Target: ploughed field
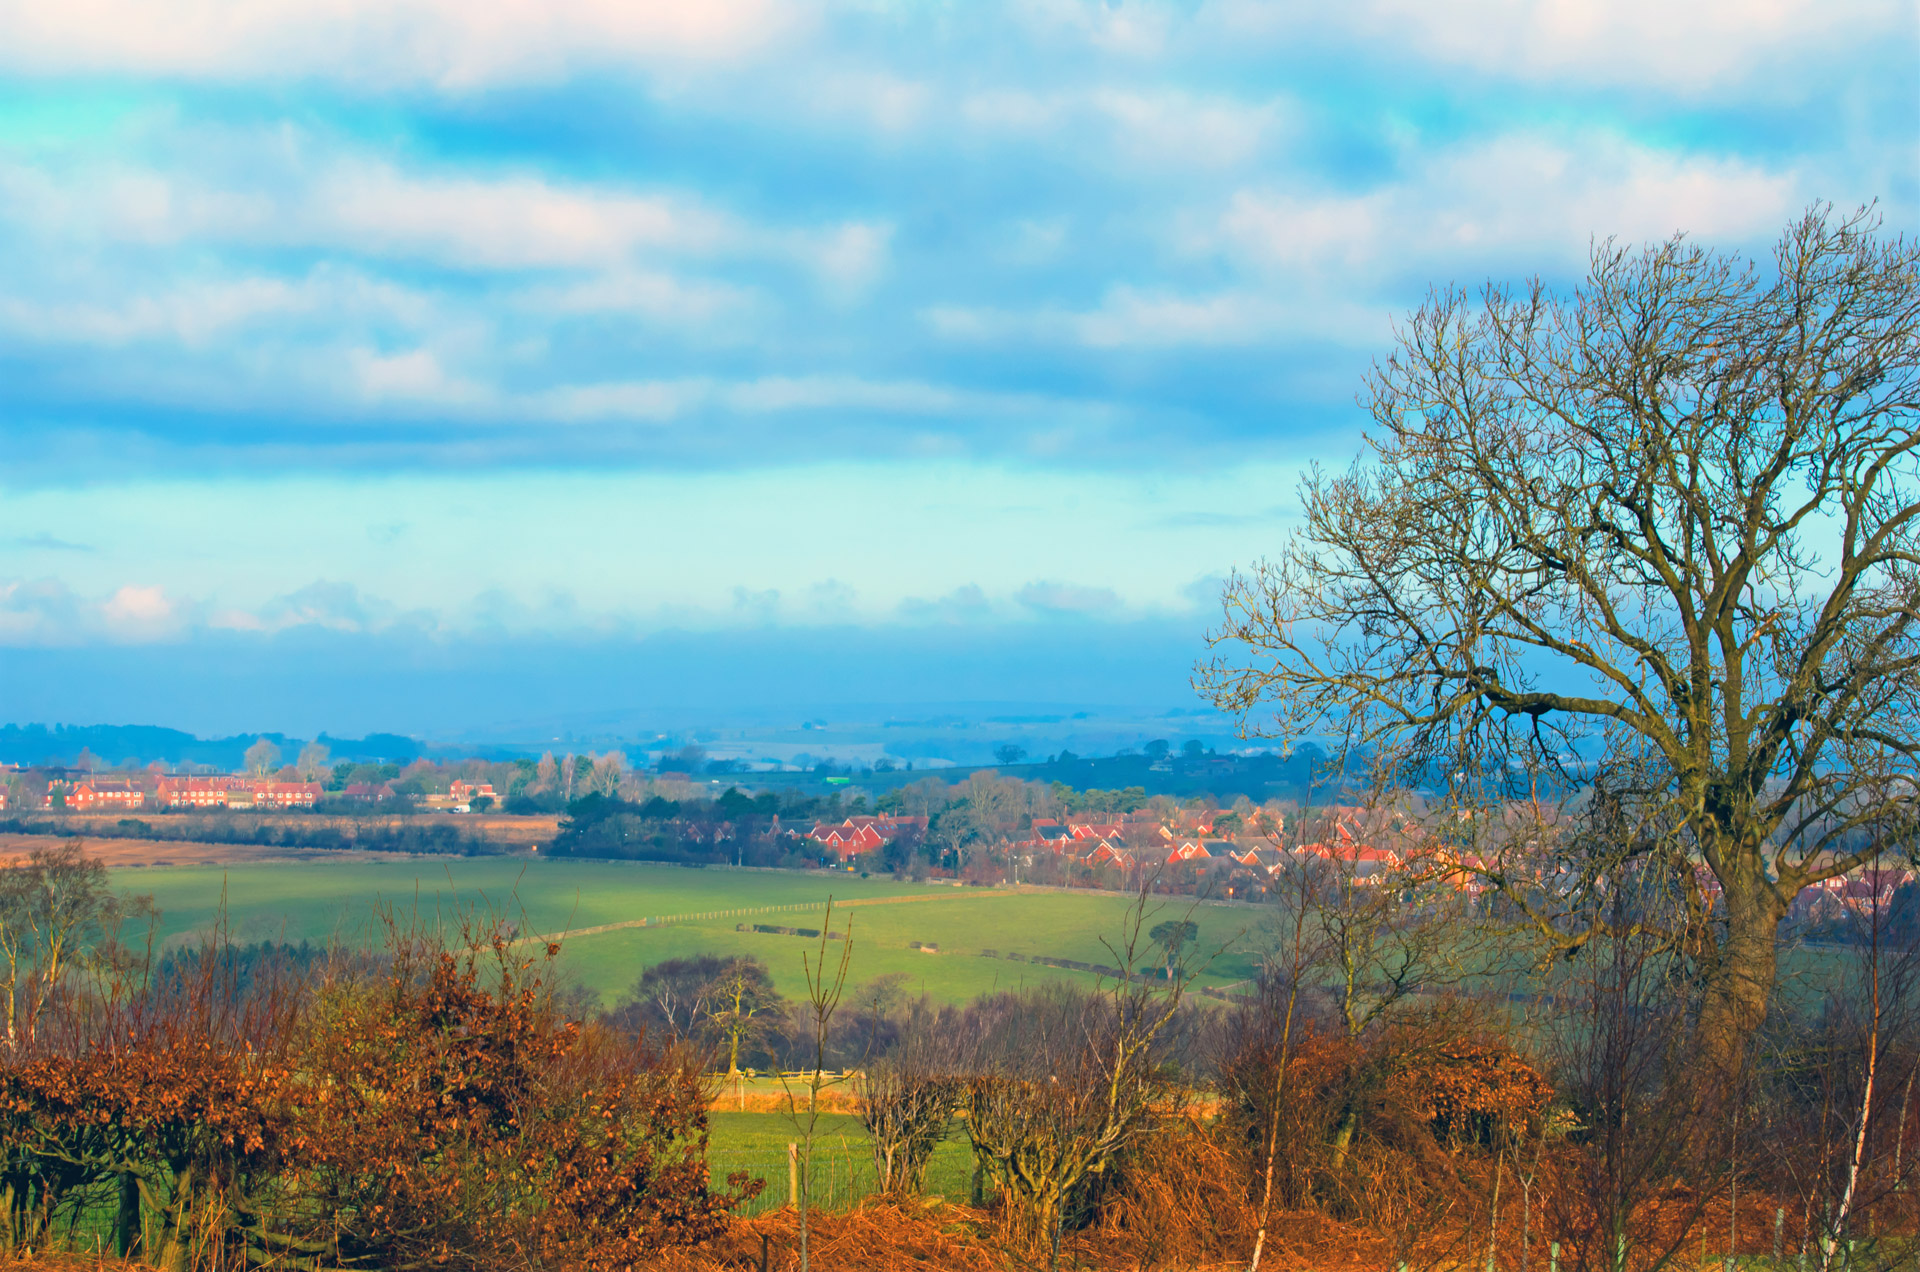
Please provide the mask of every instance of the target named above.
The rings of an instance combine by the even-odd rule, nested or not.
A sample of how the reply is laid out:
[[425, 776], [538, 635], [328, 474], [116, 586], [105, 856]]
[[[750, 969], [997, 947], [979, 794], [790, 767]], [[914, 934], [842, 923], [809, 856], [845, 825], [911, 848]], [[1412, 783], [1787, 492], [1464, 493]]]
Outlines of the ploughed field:
[[[128, 894], [151, 893], [160, 911], [163, 941], [189, 943], [224, 920], [232, 940], [377, 945], [382, 939], [380, 912], [455, 922], [462, 914], [491, 914], [515, 923], [519, 932], [559, 939], [563, 971], [611, 1004], [653, 963], [692, 954], [751, 955], [766, 963], [782, 995], [804, 997], [802, 955], [817, 951], [818, 941], [753, 927], [820, 929], [828, 897], [834, 898], [833, 931], [852, 930], [851, 984], [904, 972], [906, 992], [957, 1003], [997, 990], [1061, 981], [1092, 985], [1096, 973], [1032, 961], [1041, 958], [1099, 966], [1119, 961], [1104, 942], [1118, 943], [1127, 924], [1130, 898], [1105, 893], [951, 887], [831, 873], [694, 869], [643, 863], [346, 854], [295, 860], [238, 860], [222, 865], [178, 865], [114, 871], [114, 886]], [[1246, 979], [1260, 914], [1254, 907], [1169, 897], [1149, 900], [1147, 927], [1166, 918], [1190, 917], [1200, 925], [1199, 948], [1216, 956], [1198, 984], [1218, 988]], [[1135, 959], [1143, 966], [1155, 957], [1143, 929]]]

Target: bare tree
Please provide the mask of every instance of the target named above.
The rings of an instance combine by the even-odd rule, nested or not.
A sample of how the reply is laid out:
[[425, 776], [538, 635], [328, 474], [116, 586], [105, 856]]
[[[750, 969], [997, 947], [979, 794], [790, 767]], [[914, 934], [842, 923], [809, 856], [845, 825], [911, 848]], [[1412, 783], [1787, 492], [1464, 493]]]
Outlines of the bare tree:
[[1148, 887], [1143, 887], [1118, 940], [1107, 946], [1120, 974], [1088, 997], [1067, 993], [1010, 1003], [984, 1043], [986, 1062], [969, 1081], [966, 1099], [967, 1127], [977, 1157], [1001, 1191], [1009, 1236], [1018, 1246], [1044, 1251], [1050, 1268], [1058, 1265], [1062, 1234], [1087, 1192], [1153, 1127], [1153, 1110], [1168, 1094], [1163, 1066], [1155, 1062], [1155, 1044], [1177, 1014], [1191, 971], [1163, 984], [1151, 984], [1138, 971], [1145, 963]]
[[269, 740], [262, 737], [249, 746], [242, 757], [246, 771], [256, 777], [264, 777], [278, 765], [281, 755], [279, 748]]
[[1282, 1130], [1290, 1097], [1289, 1082], [1305, 1014], [1303, 996], [1327, 962], [1328, 948], [1318, 919], [1320, 872], [1295, 868], [1282, 873], [1272, 887], [1271, 929], [1261, 961], [1258, 1004], [1242, 1027], [1259, 1038], [1262, 1064], [1250, 1066], [1254, 1077], [1268, 1079], [1259, 1088], [1242, 1091], [1242, 1102], [1261, 1116], [1261, 1137], [1259, 1222], [1248, 1272], [1260, 1272], [1275, 1196], [1276, 1169], [1280, 1156]]
[[950, 1124], [961, 1089], [942, 1041], [931, 1030], [925, 1002], [912, 1008], [903, 1039], [883, 1057], [870, 1059], [855, 1077], [855, 1089], [871, 1143], [879, 1189], [884, 1194], [903, 1198], [919, 1192], [927, 1164]]
[[780, 1001], [765, 966], [748, 956], [739, 956], [728, 961], [704, 991], [706, 1017], [720, 1037], [728, 1057], [727, 1077], [736, 1079], [740, 1073], [739, 1060], [743, 1047], [765, 1031], [768, 1016], [776, 1011]]
[[[1683, 959], [1658, 938], [1660, 912], [1680, 904], [1665, 873], [1655, 866], [1627, 865], [1612, 872], [1603, 900], [1612, 918], [1567, 983], [1556, 990], [1570, 1009], [1557, 1024], [1552, 1048], [1583, 1151], [1571, 1157], [1569, 1174], [1553, 1197], [1558, 1229], [1572, 1238], [1576, 1272], [1626, 1272], [1629, 1265], [1652, 1272], [1672, 1260], [1692, 1234], [1713, 1191], [1703, 1177], [1716, 1153], [1702, 1150], [1702, 1137], [1728, 1102], [1701, 1086], [1685, 1033], [1686, 998], [1675, 986], [1687, 974]], [[1654, 1223], [1646, 1205], [1685, 1172], [1702, 1185], [1663, 1209]]]
[[122, 906], [109, 887], [106, 868], [100, 861], [86, 857], [78, 839], [54, 847], [34, 850], [26, 860], [0, 864], [0, 993], [4, 994], [5, 1031], [9, 1045], [33, 1042], [41, 1015], [73, 971], [80, 970], [82, 951], [98, 946], [111, 931]]
[[[810, 1071], [806, 1082], [807, 1104], [804, 1116], [799, 1112], [792, 1088], [788, 1086], [789, 1114], [799, 1138], [799, 1174], [798, 1219], [800, 1272], [810, 1271], [810, 1200], [814, 1151], [818, 1136], [821, 1094], [846, 1080], [844, 1074], [831, 1078], [825, 1072], [825, 1060], [834, 1018], [844, 993], [853, 947], [852, 921], [847, 923], [836, 962], [828, 958], [833, 908], [831, 896], [826, 905], [817, 952], [813, 956], [803, 955], [803, 971], [809, 995], [802, 1011], [812, 1053]], [[781, 1073], [782, 1084], [788, 1083], [785, 1073]]]
[[330, 751], [328, 747], [318, 742], [309, 742], [303, 746], [296, 761], [296, 766], [302, 779], [309, 782], [317, 780], [327, 769], [330, 756]]
[[[1769, 269], [1676, 238], [1638, 252], [1608, 241], [1595, 248], [1586, 282], [1565, 298], [1541, 285], [1436, 294], [1399, 332], [1399, 349], [1367, 382], [1373, 462], [1303, 482], [1304, 525], [1276, 559], [1230, 580], [1201, 683], [1250, 730], [1378, 749], [1416, 774], [1442, 763], [1479, 775], [1550, 769], [1565, 783], [1625, 772], [1645, 828], [1634, 850], [1705, 864], [1723, 897], [1719, 922], [1691, 929], [1703, 992], [1693, 1034], [1709, 1073], [1733, 1074], [1776, 984], [1776, 929], [1798, 892], [1859, 865], [1849, 837], [1868, 825], [1911, 843], [1920, 742], [1920, 250], [1903, 238], [1882, 238], [1870, 209], [1839, 218], [1818, 207], [1786, 229]], [[1574, 907], [1530, 910], [1541, 930], [1572, 950], [1606, 929], [1574, 923]]]

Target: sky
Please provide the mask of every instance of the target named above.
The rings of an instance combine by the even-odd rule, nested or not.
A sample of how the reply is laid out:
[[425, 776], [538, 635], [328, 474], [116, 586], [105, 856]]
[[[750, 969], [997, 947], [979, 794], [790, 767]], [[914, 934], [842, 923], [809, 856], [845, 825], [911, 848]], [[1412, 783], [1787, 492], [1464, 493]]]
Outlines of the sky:
[[1593, 241], [1672, 235], [1757, 254], [1810, 203], [1879, 204], [1890, 230], [1920, 225], [1920, 20], [1909, 2], [1762, 0], [1215, 2], [774, 3], [770, 0], [181, 0], [0, 0], [0, 718], [230, 730], [443, 733], [648, 705], [1081, 701], [1185, 706], [1221, 577], [1278, 547], [1303, 467], [1349, 464], [1362, 447], [1361, 378], [1430, 287], [1577, 278]]

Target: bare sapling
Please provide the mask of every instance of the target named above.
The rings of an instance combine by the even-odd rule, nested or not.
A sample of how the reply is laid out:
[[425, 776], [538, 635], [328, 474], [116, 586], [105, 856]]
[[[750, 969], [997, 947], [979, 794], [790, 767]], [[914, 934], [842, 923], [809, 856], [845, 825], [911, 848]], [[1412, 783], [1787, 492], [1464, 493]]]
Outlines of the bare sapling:
[[1274, 1200], [1276, 1163], [1280, 1144], [1281, 1124], [1288, 1097], [1287, 1081], [1294, 1059], [1295, 1032], [1305, 981], [1325, 962], [1326, 948], [1322, 933], [1312, 921], [1319, 908], [1319, 874], [1296, 864], [1282, 873], [1271, 895], [1277, 928], [1275, 946], [1262, 961], [1258, 1027], [1274, 1039], [1270, 1063], [1272, 1085], [1262, 1131], [1261, 1190], [1258, 1226], [1249, 1265], [1250, 1272], [1259, 1272], [1265, 1249]]
[[1570, 1173], [1555, 1198], [1557, 1227], [1571, 1240], [1570, 1265], [1576, 1272], [1650, 1272], [1668, 1264], [1696, 1229], [1711, 1189], [1700, 1186], [1680, 1205], [1663, 1208], [1666, 1221], [1657, 1228], [1642, 1224], [1647, 1205], [1660, 1196], [1674, 1178], [1712, 1158], [1698, 1149], [1714, 1111], [1725, 1107], [1719, 1084], [1700, 1084], [1688, 1046], [1683, 961], [1659, 935], [1673, 898], [1672, 881], [1664, 872], [1622, 866], [1609, 879], [1605, 935], [1587, 944], [1576, 979], [1562, 993], [1573, 1005], [1560, 1033], [1558, 1068], [1578, 1124]]
[[[1876, 1111], [1877, 1081], [1885, 1045], [1890, 1003], [1886, 995], [1885, 921], [1888, 898], [1882, 898], [1883, 877], [1878, 853], [1865, 873], [1869, 892], [1863, 904], [1852, 908], [1853, 921], [1862, 931], [1866, 969], [1866, 1011], [1861, 1086], [1845, 1161], [1844, 1180], [1831, 1223], [1823, 1228], [1820, 1245], [1822, 1272], [1832, 1268], [1843, 1246], [1851, 1247], [1857, 1208], [1863, 1192], [1864, 1174], [1871, 1166], [1869, 1147]], [[1893, 1134], [1897, 1145], [1905, 1127], [1896, 1123]], [[1900, 1115], [1904, 1122], [1904, 1101]]]
[[832, 899], [828, 899], [817, 953], [802, 955], [807, 997], [804, 1008], [811, 1047], [811, 1067], [805, 1083], [807, 1099], [804, 1115], [799, 1109], [795, 1093], [785, 1073], [780, 1076], [788, 1096], [788, 1113], [798, 1140], [798, 1188], [797, 1202], [800, 1272], [810, 1272], [810, 1197], [814, 1151], [818, 1133], [821, 1094], [847, 1080], [844, 1075], [829, 1077], [825, 1071], [825, 1060], [830, 1040], [832, 1021], [844, 993], [853, 946], [852, 923], [848, 923], [836, 962], [830, 967]]

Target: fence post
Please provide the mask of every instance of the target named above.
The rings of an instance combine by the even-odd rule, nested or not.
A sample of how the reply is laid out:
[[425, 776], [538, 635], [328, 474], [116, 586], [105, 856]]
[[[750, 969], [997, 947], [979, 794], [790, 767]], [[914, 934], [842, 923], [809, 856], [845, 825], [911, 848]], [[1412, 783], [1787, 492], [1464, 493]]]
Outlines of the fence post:
[[1777, 1208], [1774, 1227], [1773, 1258], [1776, 1266], [1782, 1261], [1784, 1249], [1784, 1208]]
[[1558, 1262], [1560, 1250], [1560, 1246], [1558, 1242], [1551, 1242], [1549, 1249], [1549, 1272], [1558, 1272]]
[[789, 1204], [797, 1210], [799, 1203], [799, 1160], [797, 1143], [790, 1141], [787, 1147], [789, 1174]]

